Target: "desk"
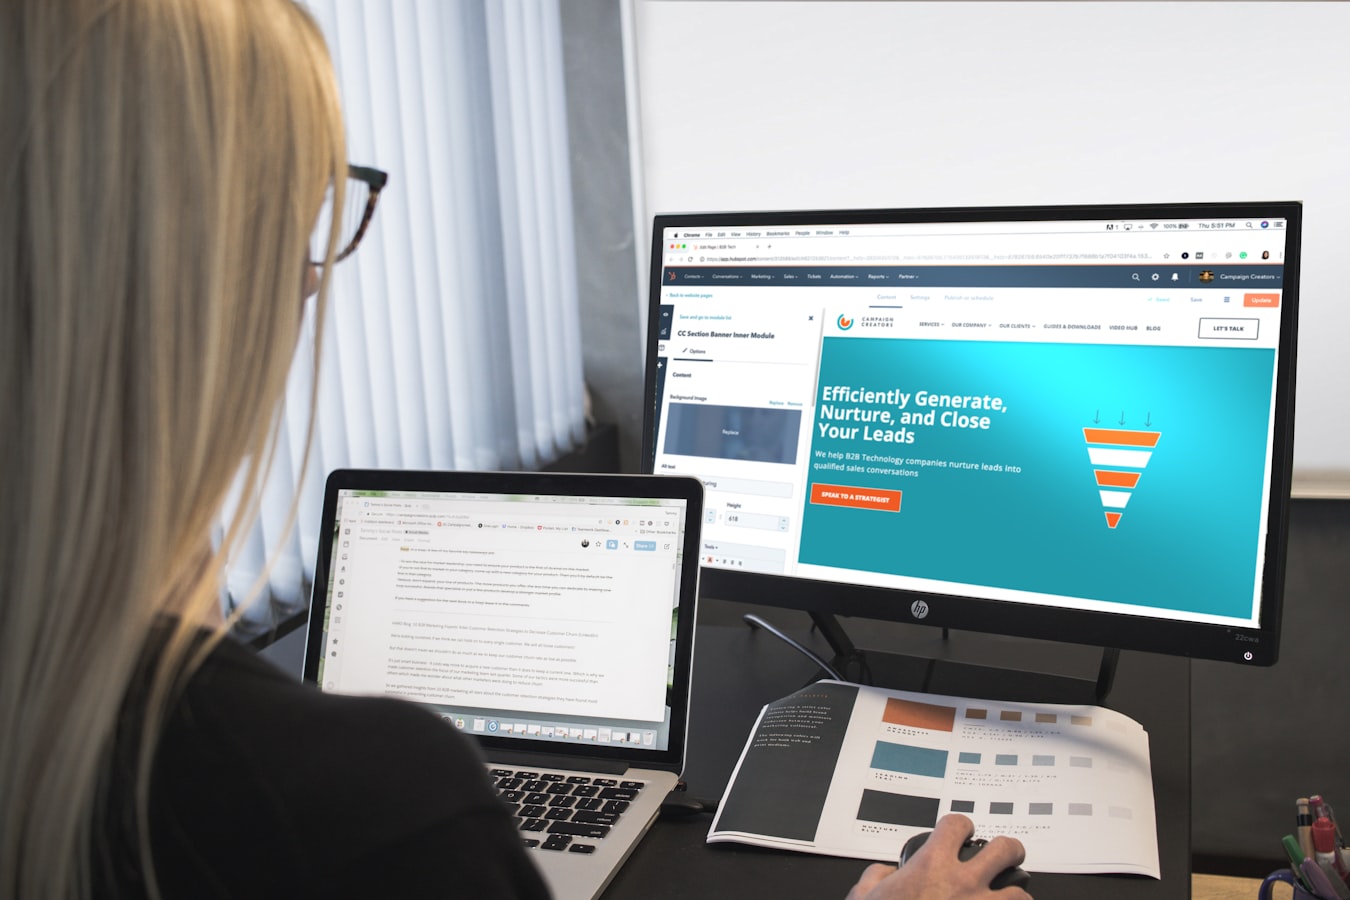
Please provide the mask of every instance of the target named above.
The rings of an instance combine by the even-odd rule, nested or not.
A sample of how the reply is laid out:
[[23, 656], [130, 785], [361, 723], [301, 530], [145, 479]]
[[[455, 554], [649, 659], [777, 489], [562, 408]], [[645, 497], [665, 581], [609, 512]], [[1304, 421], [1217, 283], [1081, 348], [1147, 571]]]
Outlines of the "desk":
[[[1123, 651], [1109, 705], [1139, 721], [1149, 731], [1162, 880], [1125, 876], [1077, 876], [1033, 874], [1032, 889], [1037, 900], [1064, 898], [1181, 898], [1190, 896], [1190, 667], [1189, 660]], [[659, 820], [605, 893], [605, 899], [757, 896], [843, 898], [867, 863], [861, 861], [792, 853], [732, 844], [706, 845], [711, 816], [701, 815], [682, 820]], [[720, 798], [761, 706], [791, 692], [818, 676], [812, 664], [768, 635], [740, 625], [699, 625], [696, 635], [692, 716], [685, 778], [694, 797]]]

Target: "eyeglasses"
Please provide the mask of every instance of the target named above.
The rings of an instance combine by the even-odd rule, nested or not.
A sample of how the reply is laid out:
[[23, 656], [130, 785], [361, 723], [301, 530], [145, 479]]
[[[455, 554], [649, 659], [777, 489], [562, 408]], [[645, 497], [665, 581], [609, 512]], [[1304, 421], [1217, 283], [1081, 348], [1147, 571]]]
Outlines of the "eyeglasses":
[[[339, 232], [339, 251], [332, 260], [339, 263], [353, 253], [365, 234], [373, 216], [378, 198], [388, 179], [388, 173], [375, 168], [349, 164], [344, 207]], [[330, 188], [326, 196], [311, 238], [309, 259], [312, 265], [322, 265], [332, 225], [333, 192]]]

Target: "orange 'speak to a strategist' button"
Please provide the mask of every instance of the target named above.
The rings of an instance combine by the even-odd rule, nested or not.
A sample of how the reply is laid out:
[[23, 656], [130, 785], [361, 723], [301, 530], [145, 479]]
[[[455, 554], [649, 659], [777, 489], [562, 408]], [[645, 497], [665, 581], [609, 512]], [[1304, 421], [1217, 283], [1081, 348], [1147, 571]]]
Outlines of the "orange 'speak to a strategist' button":
[[811, 502], [816, 504], [898, 512], [901, 507], [902, 491], [815, 483], [811, 487]]
[[1278, 307], [1280, 302], [1280, 295], [1277, 293], [1244, 293], [1243, 298], [1243, 303], [1244, 307], [1262, 307], [1269, 308]]

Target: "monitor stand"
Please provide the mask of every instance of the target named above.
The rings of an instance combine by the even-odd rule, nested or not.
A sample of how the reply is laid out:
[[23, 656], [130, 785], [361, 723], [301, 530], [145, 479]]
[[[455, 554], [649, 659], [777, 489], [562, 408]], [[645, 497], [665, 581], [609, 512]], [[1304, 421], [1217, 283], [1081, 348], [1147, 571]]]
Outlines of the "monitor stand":
[[[811, 620], [834, 654], [828, 661], [753, 614], [744, 617], [748, 624], [768, 630], [814, 660], [827, 673], [842, 680], [909, 691], [1007, 701], [1103, 705], [1113, 685], [1120, 651], [1103, 647], [1096, 677], [1024, 669], [1011, 665], [990, 665], [985, 661], [1001, 661], [1017, 656], [1016, 649], [1025, 650], [1025, 642], [1000, 637], [963, 632], [954, 640], [945, 628], [922, 627], [923, 636], [910, 640], [907, 654], [858, 648], [834, 614], [810, 612]], [[968, 658], [973, 656], [982, 660], [977, 663]]]

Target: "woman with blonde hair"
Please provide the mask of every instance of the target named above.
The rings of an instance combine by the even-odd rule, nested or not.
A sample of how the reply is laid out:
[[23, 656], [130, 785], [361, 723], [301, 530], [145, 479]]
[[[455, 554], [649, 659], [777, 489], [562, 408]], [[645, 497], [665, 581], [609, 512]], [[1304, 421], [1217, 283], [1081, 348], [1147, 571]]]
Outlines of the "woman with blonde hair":
[[[210, 530], [243, 460], [244, 526], [271, 451], [279, 403], [300, 327], [310, 237], [327, 191], [340, 208], [348, 171], [334, 77], [320, 32], [306, 13], [290, 0], [21, 0], [0, 6], [0, 498], [0, 898], [539, 895], [545, 891], [472, 749], [432, 715], [393, 700], [324, 697], [269, 669], [208, 624], [217, 606], [222, 566], [241, 536], [237, 526], [213, 553]], [[329, 266], [344, 250], [337, 224], [318, 241]], [[321, 322], [327, 289], [320, 277], [316, 304]]]
[[[319, 29], [293, 0], [11, 0], [0, 6], [0, 527], [0, 898], [534, 897], [548, 893], [471, 745], [431, 714], [395, 699], [328, 696], [281, 674], [226, 637], [217, 607], [222, 569], [249, 522], [274, 444], [278, 407], [300, 327], [302, 297], [313, 288], [320, 331], [326, 302], [326, 271], [355, 247], [374, 208], [368, 203], [353, 234], [342, 233], [340, 212], [351, 175], [380, 187], [381, 173], [347, 165], [334, 76]], [[1022, 858], [1020, 845], [999, 838], [972, 863], [958, 864], [954, 849], [971, 832], [968, 819], [947, 817], [912, 866], [868, 868], [851, 897], [985, 897], [991, 875]], [[242, 464], [241, 512], [217, 549], [210, 530]], [[316, 220], [334, 223], [318, 235], [318, 266], [308, 260]]]

